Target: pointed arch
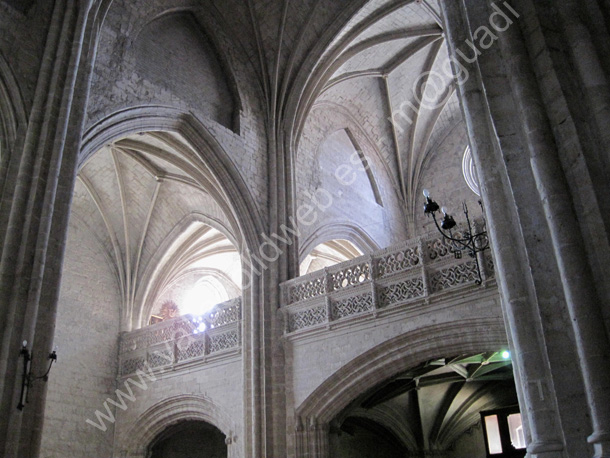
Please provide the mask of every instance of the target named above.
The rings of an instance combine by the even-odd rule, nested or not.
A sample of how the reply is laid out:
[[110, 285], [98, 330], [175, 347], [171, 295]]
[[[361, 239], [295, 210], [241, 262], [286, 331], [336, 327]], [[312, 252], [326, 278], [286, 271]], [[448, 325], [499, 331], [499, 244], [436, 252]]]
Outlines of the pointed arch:
[[192, 114], [172, 107], [155, 105], [148, 105], [129, 108], [116, 112], [93, 125], [84, 134], [79, 166], [83, 165], [89, 157], [111, 141], [130, 135], [146, 131], [167, 131], [180, 134], [196, 151], [206, 151], [205, 162], [218, 181], [223, 184], [223, 190], [236, 215], [239, 215], [238, 224], [246, 246], [250, 250], [255, 249], [260, 242], [258, 234], [264, 231], [263, 220], [245, 182], [221, 145], [205, 126]]
[[[265, 272], [257, 271], [251, 259], [251, 252], [256, 252], [263, 241], [260, 235], [266, 232], [264, 218], [243, 177], [222, 146], [206, 126], [194, 114], [171, 107], [150, 104], [132, 107], [115, 112], [89, 127], [83, 137], [79, 160], [79, 165], [84, 164], [89, 156], [100, 150], [103, 146], [119, 138], [145, 131], [165, 131], [179, 134], [188, 145], [197, 152], [205, 151], [205, 166], [221, 185], [221, 189], [232, 211], [236, 225], [235, 236], [241, 239], [236, 245], [241, 248], [242, 270], [242, 338], [244, 342], [258, 342], [260, 337], [262, 317], [265, 312], [263, 307], [262, 288]], [[259, 401], [261, 389], [261, 384], [255, 375], [250, 375], [251, 391], [244, 396], [244, 446], [246, 450], [255, 445], [260, 439], [252, 426], [261, 409]], [[245, 372], [255, 374], [257, 370], [257, 347], [244, 346], [243, 361]]]
[[390, 340], [370, 350], [356, 358], [337, 371], [308, 396], [296, 410], [296, 416], [308, 423], [312, 422], [319, 425], [327, 424], [356, 398], [380, 383], [424, 361], [449, 354], [473, 354], [485, 351], [494, 351], [507, 344], [506, 331], [501, 320], [485, 318], [430, 326], [410, 332]]
[[226, 437], [228, 442], [234, 440], [236, 427], [222, 409], [207, 397], [194, 395], [180, 395], [165, 399], [146, 410], [124, 434], [119, 436], [115, 448], [125, 457], [146, 457], [148, 448], [155, 438], [170, 426], [182, 421], [203, 421], [217, 427]]
[[328, 241], [338, 239], [346, 240], [352, 243], [363, 253], [371, 253], [380, 249], [374, 240], [368, 235], [366, 231], [359, 226], [354, 224], [344, 224], [336, 223], [334, 224], [327, 224], [322, 226], [305, 239], [300, 241], [299, 254], [300, 262], [317, 246]]
[[[178, 134], [201, 156], [201, 152], [205, 152], [205, 158], [201, 157], [202, 161], [221, 186], [222, 194], [227, 203], [231, 218], [236, 226], [233, 231], [229, 231], [210, 220], [204, 221], [224, 233], [233, 232], [233, 237], [228, 237], [239, 250], [242, 256], [242, 285], [253, 286], [250, 291], [245, 286], [243, 290], [244, 312], [249, 308], [250, 300], [258, 299], [258, 286], [252, 280], [256, 272], [252, 273], [253, 268], [248, 253], [257, 251], [260, 244], [259, 234], [264, 233], [263, 220], [247, 185], [221, 145], [202, 123], [192, 114], [167, 106], [148, 105], [121, 110], [95, 124], [86, 131], [78, 165], [82, 167], [92, 155], [109, 143], [121, 138], [138, 133], [150, 131], [172, 132]], [[140, 313], [132, 315], [132, 324], [141, 324], [144, 315]]]
[[142, 283], [147, 288], [139, 290], [136, 298], [137, 312], [133, 318], [132, 328], [136, 329], [145, 326], [154, 306], [153, 301], [149, 300], [156, 297], [160, 292], [161, 284], [160, 279], [167, 275], [168, 266], [162, 262], [163, 259], [171, 249], [181, 235], [185, 233], [193, 224], [202, 223], [207, 225], [219, 231], [239, 250], [240, 245], [238, 241], [228, 229], [223, 226], [221, 222], [212, 219], [202, 214], [196, 213], [190, 213], [179, 222], [167, 235], [156, 251], [147, 269], [142, 278]]

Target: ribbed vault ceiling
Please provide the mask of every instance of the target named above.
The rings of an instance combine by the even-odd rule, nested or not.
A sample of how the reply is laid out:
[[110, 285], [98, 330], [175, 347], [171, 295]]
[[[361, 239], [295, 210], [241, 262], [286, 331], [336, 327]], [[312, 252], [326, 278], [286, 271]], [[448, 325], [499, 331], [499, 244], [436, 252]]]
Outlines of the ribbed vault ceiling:
[[[189, 0], [168, 0], [149, 2], [116, 0], [111, 7], [115, 17], [120, 11], [134, 18], [129, 24], [135, 37], [149, 23], [170, 11], [191, 10], [206, 36], [210, 37], [224, 61], [235, 74], [240, 93], [245, 94], [254, 87], [261, 92], [244, 97], [263, 100], [269, 125], [285, 133], [291, 147], [298, 148], [300, 136], [307, 133], [307, 125], [317, 122], [310, 114], [315, 106], [332, 114], [338, 110], [348, 115], [374, 144], [391, 177], [389, 184], [400, 198], [408, 220], [414, 220], [422, 173], [431, 152], [449, 134], [460, 118], [452, 77], [447, 74], [447, 52], [437, 0], [381, 0], [342, 2], [331, 0], [211, 0], [204, 2]], [[155, 273], [161, 252], [176, 240], [176, 226], [191, 214], [210, 219], [228, 234], [238, 234], [237, 222], [219, 185], [195, 151], [176, 135], [165, 133], [151, 133], [122, 139], [106, 147], [85, 164], [80, 173], [75, 198], [75, 206], [99, 239], [116, 271], [129, 323], [139, 323], [138, 310], [149, 292], [143, 281], [149, 281]], [[182, 262], [195, 254], [174, 257]], [[102, 39], [101, 50], [110, 49]], [[196, 254], [198, 243], [191, 243]], [[266, 154], [263, 148], [255, 154]]]
[[[394, 173], [396, 191], [404, 202], [408, 217], [414, 220], [414, 213], [419, 207], [417, 201], [422, 185], [420, 180], [431, 152], [461, 119], [448, 59], [448, 51], [443, 32], [438, 3], [434, 0], [421, 1], [372, 1], [350, 20], [322, 58], [315, 72], [319, 79], [311, 83], [314, 88], [307, 102], [308, 106], [339, 106], [348, 111], [368, 137], [374, 139], [379, 152]], [[307, 135], [307, 125], [313, 121], [303, 120], [299, 132]]]
[[374, 432], [382, 431], [393, 437], [397, 444], [412, 453], [418, 453], [448, 450], [466, 432], [480, 421], [479, 412], [517, 405], [511, 362], [502, 351], [475, 355], [465, 355], [428, 361], [387, 381], [359, 398], [338, 417], [335, 423], [336, 427], [349, 434], [356, 425]]
[[[408, 222], [414, 222], [423, 171], [432, 151], [452, 130], [461, 117], [453, 86], [453, 78], [449, 73], [447, 46], [444, 36], [438, 0], [358, 0], [347, 2], [331, 0], [210, 0], [203, 2], [194, 0], [116, 1], [111, 8], [117, 16], [133, 18], [119, 27], [131, 27], [130, 35], [137, 36], [149, 22], [174, 11], [190, 11], [197, 20], [203, 35], [208, 36], [235, 77], [236, 84], [248, 107], [260, 105], [264, 112], [265, 121], [278, 142], [284, 138], [287, 146], [296, 151], [311, 119], [312, 108], [318, 106], [331, 111], [333, 106], [350, 115], [368, 137], [374, 141], [381, 157], [393, 175], [394, 192], [401, 198]], [[109, 31], [106, 39], [113, 40], [117, 32]], [[102, 49], [113, 49], [102, 40]]]
[[[115, 274], [122, 299], [123, 324], [124, 328], [137, 327], [145, 321], [156, 298], [172, 284], [179, 275], [207, 257], [228, 253], [236, 253], [240, 242], [232, 235], [238, 233], [236, 221], [220, 185], [202, 161], [201, 156], [193, 150], [177, 135], [160, 132], [153, 132], [122, 139], [108, 145], [89, 159], [79, 171], [74, 197], [72, 216], [91, 231], [100, 243]], [[230, 277], [235, 275], [224, 272]]]

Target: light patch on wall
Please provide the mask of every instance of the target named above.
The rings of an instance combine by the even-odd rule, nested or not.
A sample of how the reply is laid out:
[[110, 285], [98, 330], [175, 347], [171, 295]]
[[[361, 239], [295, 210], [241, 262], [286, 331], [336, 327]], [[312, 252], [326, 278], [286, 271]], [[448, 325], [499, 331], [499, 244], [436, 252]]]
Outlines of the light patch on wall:
[[211, 277], [204, 277], [193, 286], [186, 291], [179, 306], [181, 315], [187, 315], [200, 316], [211, 310], [214, 306], [228, 299], [228, 295], [224, 287], [218, 281]]
[[[226, 236], [216, 229], [203, 225], [198, 232], [202, 235], [198, 237], [186, 237], [189, 241], [186, 245], [178, 244], [168, 253], [167, 258], [172, 266], [167, 266], [168, 273], [164, 279], [160, 279], [164, 284], [155, 300], [152, 309], [152, 315], [155, 319], [167, 319], [173, 317], [165, 317], [162, 312], [163, 304], [169, 301], [177, 305], [179, 315], [190, 315], [194, 317], [202, 316], [214, 308], [218, 304], [239, 296], [241, 292], [241, 263], [240, 256], [236, 249]], [[174, 255], [181, 252], [180, 256]]]

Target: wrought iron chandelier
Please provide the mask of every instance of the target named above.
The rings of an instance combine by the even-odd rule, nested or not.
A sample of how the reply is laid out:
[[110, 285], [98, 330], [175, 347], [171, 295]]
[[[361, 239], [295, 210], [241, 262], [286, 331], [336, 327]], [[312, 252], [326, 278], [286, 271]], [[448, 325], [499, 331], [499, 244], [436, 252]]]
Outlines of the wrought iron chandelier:
[[[429, 190], [425, 189], [423, 191], [425, 199], [424, 212], [427, 216], [431, 215], [438, 230], [445, 239], [449, 241], [451, 250], [457, 259], [462, 258], [462, 252], [465, 251], [468, 255], [474, 259], [475, 263], [477, 278], [474, 283], [479, 284], [483, 282], [479, 261], [477, 254], [489, 248], [489, 240], [486, 229], [486, 223], [483, 217], [482, 230], [479, 231], [472, 223], [469, 216], [468, 207], [464, 201], [462, 205], [466, 220], [466, 229], [454, 234], [452, 230], [456, 227], [457, 224], [454, 219], [447, 211], [445, 207], [439, 207], [438, 203], [431, 199]], [[439, 224], [436, 214], [439, 209], [443, 213], [443, 217]], [[482, 214], [484, 214], [481, 200], [477, 201], [481, 207]]]

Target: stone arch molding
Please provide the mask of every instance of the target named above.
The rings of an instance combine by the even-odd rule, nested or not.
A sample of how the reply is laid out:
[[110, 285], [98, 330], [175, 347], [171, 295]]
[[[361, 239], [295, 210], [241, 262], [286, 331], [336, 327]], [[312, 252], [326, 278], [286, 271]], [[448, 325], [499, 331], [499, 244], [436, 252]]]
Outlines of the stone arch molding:
[[[26, 111], [18, 84], [8, 63], [0, 52], [0, 170], [4, 170], [8, 162], [8, 152], [17, 138], [18, 130], [26, 125], [27, 121]], [[3, 179], [3, 174], [0, 179]]]
[[202, 121], [192, 113], [183, 111], [173, 107], [156, 105], [142, 105], [118, 111], [89, 127], [83, 136], [82, 147], [79, 157], [79, 168], [85, 164], [89, 157], [106, 145], [120, 138], [146, 131], [166, 131], [180, 134], [191, 147], [198, 151], [205, 151], [205, 164], [222, 186], [222, 191], [232, 211], [236, 226], [234, 238], [229, 237], [239, 249], [242, 256], [242, 307], [243, 319], [247, 324], [250, 317], [249, 310], [259, 302], [257, 280], [260, 276], [251, 271], [250, 252], [256, 252], [262, 241], [260, 235], [266, 231], [259, 208], [237, 167], [231, 159], [227, 152]]
[[427, 360], [448, 355], [465, 354], [473, 354], [497, 349], [507, 345], [506, 331], [502, 319], [485, 318], [429, 326], [409, 332], [385, 342], [357, 357], [338, 370], [314, 390], [295, 411], [294, 425], [296, 450], [296, 457], [328, 458], [328, 433], [331, 421], [337, 417], [352, 401], [382, 382]]
[[147, 105], [121, 110], [99, 121], [85, 132], [79, 162], [80, 168], [90, 156], [114, 140], [144, 131], [169, 131], [181, 134], [190, 145], [199, 151], [206, 151], [205, 163], [221, 183], [235, 214], [241, 216], [237, 221], [246, 247], [250, 250], [255, 250], [261, 242], [258, 234], [265, 231], [262, 218], [246, 184], [238, 170], [222, 146], [208, 129], [192, 114], [169, 106]]
[[352, 224], [344, 224], [336, 223], [322, 226], [301, 242], [299, 253], [299, 258], [300, 262], [317, 246], [330, 240], [341, 239], [347, 240], [351, 242], [363, 253], [371, 253], [380, 249], [378, 245], [368, 233], [359, 226]]
[[204, 396], [190, 395], [181, 395], [165, 399], [146, 410], [120, 438], [115, 447], [121, 458], [134, 457], [143, 458], [148, 456], [149, 447], [157, 436], [167, 428], [181, 421], [204, 421], [216, 427], [226, 436], [225, 440], [228, 446], [228, 458], [237, 458], [238, 454], [231, 445], [235, 443], [238, 439], [235, 426], [221, 408], [208, 398]]

